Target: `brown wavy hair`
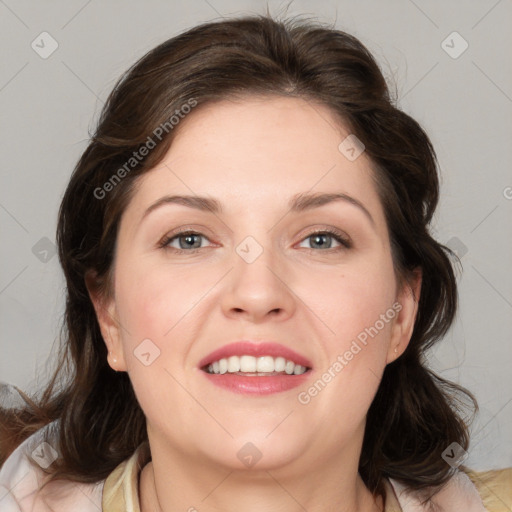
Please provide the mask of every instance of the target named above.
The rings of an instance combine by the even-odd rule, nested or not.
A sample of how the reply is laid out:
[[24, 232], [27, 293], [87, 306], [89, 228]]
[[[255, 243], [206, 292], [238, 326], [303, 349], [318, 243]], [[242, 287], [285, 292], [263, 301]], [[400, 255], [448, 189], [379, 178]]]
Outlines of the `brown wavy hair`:
[[423, 276], [416, 320], [410, 342], [403, 355], [387, 366], [369, 411], [358, 471], [372, 493], [385, 497], [384, 478], [393, 478], [418, 491], [444, 484], [454, 471], [440, 455], [454, 441], [467, 450], [469, 444], [468, 421], [463, 412], [478, 410], [473, 394], [435, 374], [426, 366], [425, 351], [444, 336], [454, 320], [458, 304], [457, 285], [451, 258], [457, 255], [431, 237], [428, 228], [439, 199], [437, 158], [429, 137], [416, 121], [397, 107], [379, 67], [367, 48], [354, 36], [315, 21], [292, 19], [279, 20], [267, 15], [242, 17], [202, 24], [162, 43], [138, 60], [119, 80], [105, 103], [96, 130], [73, 172], [60, 207], [56, 239], [67, 286], [66, 308], [57, 367], [43, 392], [31, 398], [25, 395], [26, 406], [21, 410], [2, 410], [1, 422], [0, 463], [28, 436], [53, 420], [60, 420], [59, 447], [61, 457], [51, 465], [52, 479], [64, 478], [91, 483], [105, 478], [147, 438], [145, 415], [138, 404], [127, 372], [115, 373], [107, 363], [107, 351], [84, 279], [88, 271], [97, 273], [97, 288], [106, 295], [110, 294], [117, 233], [121, 216], [136, 189], [137, 178], [158, 164], [167, 152], [179, 125], [168, 129], [161, 141], [105, 194], [98, 192], [165, 121], [182, 111], [184, 105], [196, 102], [199, 106], [222, 99], [252, 95], [274, 95], [300, 98], [327, 106], [348, 129], [364, 143], [389, 230], [395, 273], [400, 286], [409, 283], [415, 269], [420, 268]]

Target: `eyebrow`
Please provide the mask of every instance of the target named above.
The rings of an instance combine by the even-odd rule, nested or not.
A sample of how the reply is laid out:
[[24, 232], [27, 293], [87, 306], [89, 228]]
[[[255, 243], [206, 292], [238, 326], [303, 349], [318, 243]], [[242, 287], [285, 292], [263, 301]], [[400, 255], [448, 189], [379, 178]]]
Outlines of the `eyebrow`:
[[345, 193], [320, 193], [314, 194], [305, 193], [301, 194], [297, 194], [291, 198], [289, 205], [290, 210], [294, 212], [300, 212], [322, 206], [337, 201], [344, 201], [360, 209], [366, 216], [373, 226], [375, 226], [375, 221], [367, 208], [360, 201]]
[[[344, 193], [318, 193], [314, 194], [306, 193], [301, 193], [293, 196], [290, 200], [288, 206], [289, 210], [293, 212], [301, 212], [320, 207], [324, 205], [338, 201], [344, 201], [360, 209], [366, 216], [373, 226], [375, 226], [375, 221], [366, 207], [358, 200]], [[222, 205], [218, 200], [211, 198], [199, 196], [185, 195], [172, 195], [170, 196], [164, 196], [148, 207], [144, 213], [142, 218], [148, 216], [151, 212], [164, 205], [173, 204], [177, 204], [202, 211], [210, 212], [215, 214], [222, 213]]]

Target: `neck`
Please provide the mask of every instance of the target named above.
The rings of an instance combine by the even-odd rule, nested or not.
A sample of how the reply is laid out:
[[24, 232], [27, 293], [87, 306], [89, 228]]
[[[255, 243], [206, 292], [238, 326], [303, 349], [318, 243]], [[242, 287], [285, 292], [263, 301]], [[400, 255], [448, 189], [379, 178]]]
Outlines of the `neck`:
[[179, 452], [166, 453], [165, 449], [152, 449], [153, 459], [142, 470], [139, 487], [141, 512], [169, 512], [182, 511], [195, 512], [199, 511], [218, 512], [229, 510], [243, 510], [247, 512], [259, 512], [263, 510], [278, 510], [282, 512], [324, 512], [328, 511], [345, 512], [381, 512], [383, 508], [382, 498], [374, 499], [357, 472], [357, 466], [336, 456], [313, 466], [305, 461], [298, 461], [291, 466], [257, 470], [253, 468], [244, 470], [223, 467], [210, 461], [192, 461], [191, 457]]

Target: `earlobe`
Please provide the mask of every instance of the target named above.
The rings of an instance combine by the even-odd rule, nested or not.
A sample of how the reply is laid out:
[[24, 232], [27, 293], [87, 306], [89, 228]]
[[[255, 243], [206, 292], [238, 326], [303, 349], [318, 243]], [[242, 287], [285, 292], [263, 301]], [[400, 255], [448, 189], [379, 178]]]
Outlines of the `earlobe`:
[[113, 298], [105, 296], [104, 292], [98, 284], [96, 273], [92, 271], [88, 271], [85, 276], [85, 280], [90, 299], [93, 305], [102, 336], [108, 351], [107, 361], [114, 371], [126, 371], [126, 367], [121, 339], [121, 331], [117, 317], [115, 301]]
[[420, 268], [416, 268], [413, 272], [411, 279], [403, 286], [396, 301], [400, 304], [401, 308], [395, 321], [392, 328], [392, 334], [387, 356], [387, 364], [397, 359], [406, 349], [411, 339], [417, 314], [421, 290], [422, 276], [422, 272]]
[[116, 357], [111, 354], [113, 353], [109, 351], [107, 360], [112, 369], [117, 372], [119, 371], [118, 366], [118, 361]]

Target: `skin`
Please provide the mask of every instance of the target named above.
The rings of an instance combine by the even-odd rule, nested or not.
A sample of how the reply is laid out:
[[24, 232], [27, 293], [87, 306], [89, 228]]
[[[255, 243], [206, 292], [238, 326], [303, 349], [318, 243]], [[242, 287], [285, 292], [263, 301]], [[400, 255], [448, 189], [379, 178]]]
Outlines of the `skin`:
[[[384, 212], [371, 177], [371, 164], [365, 153], [351, 162], [337, 147], [348, 134], [327, 108], [298, 98], [252, 97], [236, 101], [223, 101], [197, 108], [181, 122], [175, 139], [163, 162], [140, 178], [137, 190], [122, 216], [118, 236], [112, 297], [99, 297], [89, 288], [109, 354], [109, 364], [118, 371], [127, 371], [146, 417], [152, 460], [142, 471], [140, 486], [142, 511], [208, 510], [353, 511], [382, 510], [381, 500], [376, 503], [357, 472], [367, 413], [386, 365], [401, 355], [411, 338], [421, 284], [419, 271], [411, 287], [397, 288]], [[237, 394], [212, 385], [198, 367], [198, 361], [215, 349], [239, 339], [276, 341], [304, 355], [314, 364], [306, 385], [284, 392], [259, 397]], [[398, 301], [402, 308], [307, 405], [297, 399], [344, 353], [363, 330], [372, 325]], [[307, 211], [291, 214], [286, 203], [293, 195], [307, 192], [343, 192], [361, 201], [370, 213], [374, 223], [358, 208], [343, 200]], [[205, 195], [221, 201], [223, 212], [215, 214], [176, 204], [161, 206], [141, 220], [148, 207], [167, 194]], [[174, 238], [169, 248], [158, 248], [158, 242], [181, 226], [203, 235], [194, 242], [203, 248], [192, 254], [183, 239]], [[251, 264], [240, 257], [235, 248], [249, 235], [263, 248], [263, 253]], [[133, 353], [143, 339], [151, 339], [161, 354], [147, 367]], [[354, 243], [348, 249], [329, 236], [319, 243], [310, 234], [329, 227], [338, 229]], [[261, 459], [248, 469], [236, 454], [249, 441], [262, 453]]]

